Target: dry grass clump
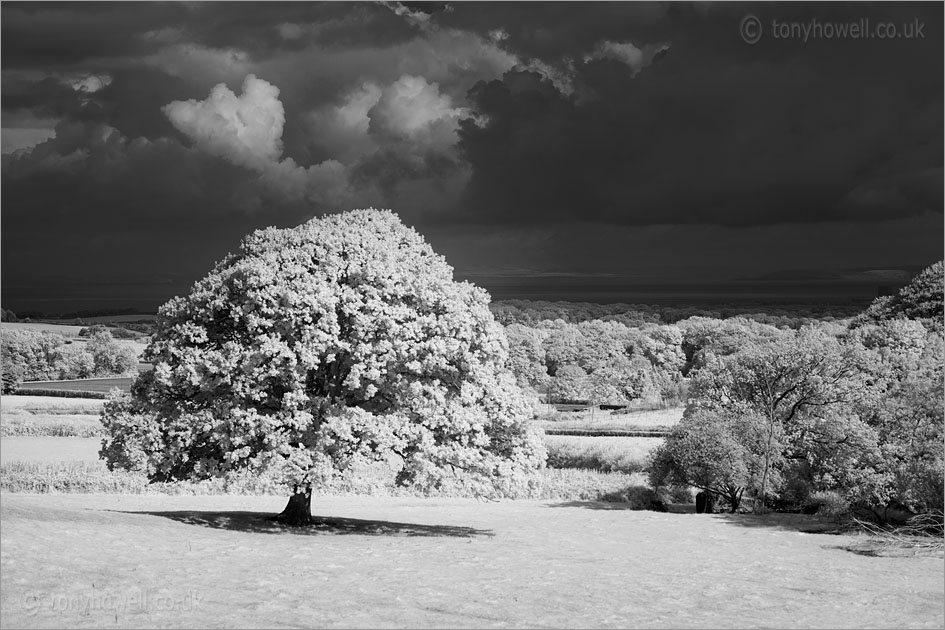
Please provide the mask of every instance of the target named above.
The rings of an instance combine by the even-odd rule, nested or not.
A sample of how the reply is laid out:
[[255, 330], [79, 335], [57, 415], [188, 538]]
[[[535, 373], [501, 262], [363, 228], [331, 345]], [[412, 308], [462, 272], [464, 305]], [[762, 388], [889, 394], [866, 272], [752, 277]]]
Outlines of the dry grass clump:
[[662, 442], [663, 438], [641, 437], [599, 437], [546, 435], [544, 439], [548, 453], [547, 467], [561, 469], [583, 469], [599, 471], [604, 473], [617, 472], [629, 474], [642, 472], [645, 468], [649, 454]]

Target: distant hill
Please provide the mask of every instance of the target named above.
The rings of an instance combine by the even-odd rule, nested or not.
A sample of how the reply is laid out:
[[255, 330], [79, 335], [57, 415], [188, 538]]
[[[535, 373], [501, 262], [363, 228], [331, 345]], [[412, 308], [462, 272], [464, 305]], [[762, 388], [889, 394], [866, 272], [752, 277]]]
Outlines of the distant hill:
[[853, 326], [879, 322], [897, 318], [904, 318], [922, 321], [929, 328], [942, 330], [945, 326], [945, 268], [942, 260], [923, 270], [894, 295], [879, 297], [860, 315], [852, 321]]

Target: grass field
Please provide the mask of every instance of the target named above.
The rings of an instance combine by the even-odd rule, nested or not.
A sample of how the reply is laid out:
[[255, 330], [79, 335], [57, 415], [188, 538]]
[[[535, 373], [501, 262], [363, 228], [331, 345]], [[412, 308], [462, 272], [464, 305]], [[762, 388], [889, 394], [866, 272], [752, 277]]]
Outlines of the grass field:
[[109, 377], [105, 378], [96, 378], [72, 380], [46, 381], [32, 381], [20, 383], [18, 391], [43, 390], [51, 390], [85, 392], [96, 392], [107, 393], [116, 388], [129, 392], [135, 378], [131, 377]]
[[435, 627], [768, 628], [853, 627], [942, 628], [945, 570], [941, 557], [865, 557], [842, 549], [858, 537], [804, 533], [821, 525], [810, 517], [672, 514], [628, 511], [593, 502], [501, 501], [367, 497], [319, 497], [312, 506], [318, 524], [305, 530], [286, 529], [263, 518], [283, 508], [284, 497], [195, 497], [104, 495], [3, 495], [0, 504], [0, 569], [5, 579], [0, 601], [0, 626], [21, 628], [186, 627]]
[[32, 436], [73, 437], [88, 438], [102, 435], [103, 431], [99, 415], [105, 400], [35, 396], [5, 396], [0, 399], [0, 435], [5, 438]]
[[631, 473], [643, 470], [650, 452], [663, 442], [663, 438], [655, 437], [595, 437], [546, 435], [544, 439], [548, 450], [548, 465], [560, 468], [582, 468], [606, 471], [619, 471]]
[[49, 463], [63, 461], [79, 461], [94, 462], [98, 460], [98, 450], [101, 444], [101, 438], [57, 437], [43, 436], [45, 437], [4, 437], [0, 442], [0, 462], [24, 461], [40, 463]]
[[[101, 438], [55, 437], [4, 437], [0, 442], [0, 489], [10, 492], [69, 493], [105, 492], [109, 493], [208, 494], [278, 494], [283, 492], [264, 475], [249, 473], [235, 473], [224, 479], [149, 485], [143, 476], [124, 472], [110, 472], [98, 457]], [[588, 500], [617, 495], [631, 487], [646, 484], [645, 475], [628, 472], [549, 468], [539, 473], [538, 483], [529, 496], [536, 498], [567, 500]], [[360, 465], [345, 477], [317, 490], [319, 494], [390, 496], [424, 496], [416, 490], [394, 487], [392, 482], [396, 470], [386, 463]], [[449, 488], [430, 494], [442, 496], [473, 496], [462, 486]]]
[[[4, 587], [0, 593], [0, 627], [672, 627], [942, 627], [945, 568], [940, 557], [869, 557], [853, 553], [863, 536], [815, 534], [834, 525], [806, 515], [694, 515], [692, 506], [670, 506], [672, 513], [633, 511], [594, 499], [645, 483], [644, 474], [551, 468], [542, 472], [540, 500], [489, 501], [452, 497], [422, 497], [386, 485], [377, 470], [365, 469], [334, 486], [320, 489], [312, 507], [318, 524], [305, 530], [287, 529], [264, 519], [284, 507], [285, 497], [262, 478], [245, 475], [229, 481], [148, 485], [142, 476], [109, 472], [97, 457], [99, 438], [5, 437], [0, 441], [0, 564]], [[584, 438], [545, 436], [550, 448], [605, 460], [642, 459], [660, 438]], [[3, 417], [93, 418], [103, 401], [16, 396], [0, 398]]]
[[0, 396], [0, 414], [44, 414], [93, 415], [97, 416], [104, 404], [103, 400], [75, 398], [58, 398], [38, 396]]
[[616, 414], [598, 411], [593, 412], [559, 413], [554, 415], [554, 420], [542, 420], [543, 426], [550, 429], [585, 430], [624, 430], [669, 428], [678, 423], [684, 412], [684, 408], [671, 408], [671, 409], [625, 413]]
[[58, 333], [64, 337], [79, 337], [79, 331], [86, 327], [84, 326], [71, 326], [64, 324], [49, 324], [42, 322], [3, 322], [0, 326], [0, 328], [7, 328], [11, 330], [35, 330]]

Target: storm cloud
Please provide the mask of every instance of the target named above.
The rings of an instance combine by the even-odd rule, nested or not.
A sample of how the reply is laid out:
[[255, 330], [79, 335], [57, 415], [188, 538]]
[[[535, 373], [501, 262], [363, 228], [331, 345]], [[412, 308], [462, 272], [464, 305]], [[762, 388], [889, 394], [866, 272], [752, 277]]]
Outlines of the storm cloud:
[[[427, 237], [464, 275], [485, 278], [548, 273], [615, 274], [675, 282], [699, 272], [713, 279], [807, 267], [922, 266], [941, 256], [943, 120], [942, 6], [927, 4], [890, 4], [474, 3], [12, 3], [2, 5], [2, 169], [4, 306], [25, 304], [11, 286], [37, 286], [68, 271], [78, 284], [108, 276], [152, 285], [155, 303], [171, 297], [159, 276], [196, 280], [255, 228], [293, 225], [315, 215], [369, 205], [392, 208]], [[772, 37], [772, 21], [850, 21], [865, 18], [897, 24], [923, 23], [922, 38], [799, 41]], [[770, 31], [752, 46], [739, 35], [740, 20], [750, 12]], [[768, 256], [783, 236], [793, 247]], [[657, 250], [678, 243], [672, 256]]]

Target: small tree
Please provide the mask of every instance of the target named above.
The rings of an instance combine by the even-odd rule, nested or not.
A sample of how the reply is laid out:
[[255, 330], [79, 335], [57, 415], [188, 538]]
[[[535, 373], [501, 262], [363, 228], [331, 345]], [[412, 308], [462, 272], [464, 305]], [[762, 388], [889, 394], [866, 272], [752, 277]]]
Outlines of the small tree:
[[[828, 332], [817, 327], [806, 327], [794, 334], [787, 334], [768, 341], [749, 341], [737, 352], [714, 360], [699, 370], [692, 379], [692, 392], [698, 406], [737, 415], [752, 414], [764, 420], [763, 466], [760, 482], [759, 507], [763, 506], [771, 476], [776, 474], [783, 447], [779, 436], [787, 433], [788, 441], [818, 425], [800, 422], [809, 416], [823, 418], [832, 413], [834, 409], [852, 406], [858, 394], [865, 389], [862, 368], [862, 357], [854, 348], [843, 344]], [[846, 436], [832, 436], [837, 440], [845, 440]], [[806, 453], [800, 452], [794, 455], [803, 458]]]
[[21, 375], [21, 371], [17, 366], [3, 364], [2, 379], [2, 394], [11, 394], [17, 391], [22, 380]]
[[674, 429], [661, 446], [653, 453], [650, 466], [650, 480], [653, 486], [693, 486], [727, 501], [733, 513], [737, 511], [745, 491], [756, 486], [763, 468], [763, 459], [760, 446], [763, 441], [763, 424], [757, 417], [747, 416], [733, 418], [711, 412], [697, 411], [686, 416]]
[[91, 333], [86, 344], [86, 349], [91, 356], [94, 364], [94, 372], [99, 375], [116, 374], [124, 374], [133, 371], [137, 364], [137, 358], [134, 351], [130, 348], [122, 345], [115, 341], [110, 332], [106, 329], [102, 328]]
[[470, 284], [453, 282], [451, 267], [390, 211], [358, 210], [311, 221], [293, 229], [266, 229], [245, 238], [238, 253], [226, 258], [185, 297], [173, 299], [160, 309], [155, 335], [144, 356], [155, 368], [135, 381], [130, 399], [108, 402], [102, 416], [108, 433], [101, 451], [109, 466], [144, 470], [152, 481], [210, 478], [240, 469], [268, 470], [292, 495], [280, 518], [293, 526], [311, 523], [311, 489], [362, 458], [385, 460], [393, 452], [403, 462], [396, 483], [438, 488], [456, 475], [482, 492], [508, 492], [532, 481], [531, 473], [544, 464], [544, 448], [529, 422], [530, 408], [508, 369], [507, 341], [488, 308], [488, 293]]

